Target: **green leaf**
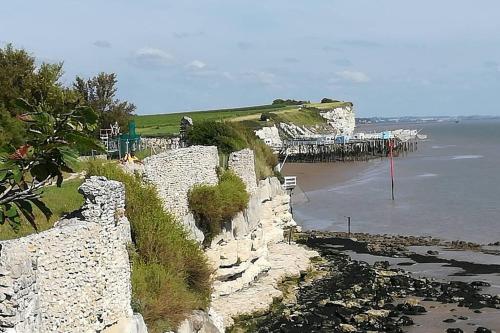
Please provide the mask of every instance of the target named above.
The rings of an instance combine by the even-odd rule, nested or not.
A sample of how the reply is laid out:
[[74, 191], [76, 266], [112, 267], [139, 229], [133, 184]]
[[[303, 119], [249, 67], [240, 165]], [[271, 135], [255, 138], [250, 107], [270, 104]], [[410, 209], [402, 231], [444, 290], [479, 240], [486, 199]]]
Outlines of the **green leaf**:
[[7, 203], [5, 213], [6, 217], [11, 218], [18, 216], [18, 212], [15, 206], [8, 204]]
[[20, 219], [19, 215], [16, 216], [8, 219], [9, 224], [13, 230], [17, 233], [19, 231], [21, 223], [21, 219]]
[[62, 173], [59, 173], [57, 176], [57, 178], [56, 183], [57, 187], [61, 187], [63, 181], [63, 177]]
[[47, 220], [52, 216], [52, 213], [50, 209], [46, 206], [44, 202], [43, 202], [39, 199], [31, 199], [30, 201], [43, 213]]
[[24, 99], [19, 98], [14, 101], [14, 105], [19, 108], [27, 112], [31, 112], [33, 110], [33, 106], [30, 104]]
[[75, 169], [79, 162], [78, 158], [79, 156], [78, 152], [75, 150], [67, 146], [63, 146], [59, 148], [59, 151], [61, 155], [63, 161], [66, 166], [73, 170]]
[[98, 115], [91, 107], [87, 106], [79, 106], [81, 107], [77, 107], [75, 111], [75, 115], [81, 116], [83, 119], [85, 124], [88, 125], [92, 125], [96, 123], [98, 119]]
[[42, 181], [44, 180], [51, 175], [50, 168], [45, 164], [38, 164], [36, 165], [30, 169], [30, 173], [34, 179], [35, 178], [38, 181]]
[[13, 178], [16, 183], [19, 183], [21, 181], [22, 177], [22, 173], [20, 169], [14, 169], [13, 171], [12, 169]]
[[28, 201], [24, 200], [16, 202], [17, 207], [18, 205], [19, 210], [30, 224], [37, 232], [39, 230], [38, 229], [35, 222], [35, 217], [33, 213], [33, 209], [31, 205]]
[[74, 132], [70, 132], [72, 133], [67, 133], [65, 137], [69, 141], [74, 144], [79, 151], [91, 150], [104, 151], [104, 147], [101, 145], [99, 141], [93, 138], [80, 133]]

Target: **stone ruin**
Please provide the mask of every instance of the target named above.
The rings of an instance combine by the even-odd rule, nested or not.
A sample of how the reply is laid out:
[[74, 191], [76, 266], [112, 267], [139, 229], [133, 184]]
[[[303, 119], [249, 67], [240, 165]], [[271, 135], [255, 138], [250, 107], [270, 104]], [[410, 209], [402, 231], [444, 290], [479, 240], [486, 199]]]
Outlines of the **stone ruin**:
[[[103, 177], [91, 177], [79, 188], [85, 199], [84, 206], [72, 217], [59, 220], [52, 229], [17, 239], [0, 241], [0, 332], [20, 333], [47, 332], [100, 332], [120, 322], [126, 322], [130, 328], [134, 319], [130, 303], [131, 299], [130, 268], [127, 245], [131, 241], [129, 220], [124, 216], [125, 198], [124, 185], [115, 181], [110, 181]], [[129, 329], [120, 332], [138, 332]]]

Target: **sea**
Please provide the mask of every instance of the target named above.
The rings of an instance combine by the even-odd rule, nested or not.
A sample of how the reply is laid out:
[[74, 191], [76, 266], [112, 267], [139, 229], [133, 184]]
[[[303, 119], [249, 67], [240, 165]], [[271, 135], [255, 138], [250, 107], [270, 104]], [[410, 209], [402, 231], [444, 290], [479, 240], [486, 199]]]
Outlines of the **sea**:
[[363, 162], [341, 162], [312, 164], [302, 163], [286, 164], [284, 170], [285, 175], [297, 175], [298, 186], [292, 194], [294, 220], [306, 230], [347, 231], [347, 217], [351, 218], [351, 231], [381, 234], [427, 235], [447, 240], [462, 240], [485, 244], [500, 241], [500, 120], [465, 120], [457, 123], [453, 121], [415, 124], [365, 125], [356, 130], [360, 132], [367, 132], [399, 128], [417, 129], [429, 138], [419, 142], [417, 151], [395, 158], [395, 200], [391, 200], [390, 160], [384, 158]]

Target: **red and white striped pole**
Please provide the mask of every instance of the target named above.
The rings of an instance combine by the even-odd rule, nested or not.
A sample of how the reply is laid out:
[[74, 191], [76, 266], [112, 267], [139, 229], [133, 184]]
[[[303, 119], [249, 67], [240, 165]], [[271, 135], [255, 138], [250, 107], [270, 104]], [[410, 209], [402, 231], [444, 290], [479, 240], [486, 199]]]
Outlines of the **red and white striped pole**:
[[389, 150], [390, 166], [391, 184], [391, 188], [392, 198], [393, 202], [395, 200], [394, 195], [394, 168], [393, 151], [394, 139], [389, 139]]

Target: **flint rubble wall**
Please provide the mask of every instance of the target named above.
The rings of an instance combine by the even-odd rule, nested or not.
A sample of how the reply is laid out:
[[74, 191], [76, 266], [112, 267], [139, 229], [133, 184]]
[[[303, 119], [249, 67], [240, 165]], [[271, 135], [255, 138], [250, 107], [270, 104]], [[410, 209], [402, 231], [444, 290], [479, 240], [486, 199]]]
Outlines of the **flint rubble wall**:
[[130, 225], [124, 214], [125, 198], [124, 185], [115, 181], [109, 181], [103, 177], [91, 177], [79, 188], [85, 199], [85, 204], [76, 216], [58, 221], [53, 229], [18, 239], [0, 242], [0, 332], [23, 333], [44, 332], [97, 332], [124, 320], [133, 321], [131, 305], [130, 267], [127, 246], [130, 241]]

